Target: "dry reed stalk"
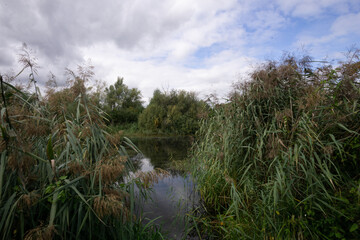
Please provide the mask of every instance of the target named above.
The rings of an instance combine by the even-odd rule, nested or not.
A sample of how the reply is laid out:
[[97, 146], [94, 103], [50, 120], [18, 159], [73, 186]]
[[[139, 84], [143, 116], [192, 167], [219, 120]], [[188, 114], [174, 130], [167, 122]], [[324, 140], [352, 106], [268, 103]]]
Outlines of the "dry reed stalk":
[[93, 203], [93, 208], [97, 215], [101, 218], [109, 216], [118, 217], [126, 215], [127, 216], [128, 209], [125, 207], [121, 197], [117, 195], [111, 194], [105, 194], [107, 195], [95, 197]]
[[48, 226], [46, 227], [40, 226], [37, 227], [28, 231], [25, 236], [24, 239], [25, 240], [48, 240], [53, 239], [53, 237], [56, 232], [55, 226]]
[[154, 183], [158, 183], [158, 181], [163, 179], [166, 177], [171, 175], [168, 171], [158, 168], [152, 171], [146, 172], [139, 172], [136, 174], [136, 178], [139, 178], [145, 188], [147, 188], [151, 187]]
[[101, 180], [103, 184], [111, 184], [115, 182], [119, 179], [119, 177], [123, 176], [125, 169], [125, 163], [127, 159], [124, 155], [119, 157], [114, 158], [110, 158], [103, 160], [101, 160], [99, 165], [96, 167], [98, 171], [100, 171], [101, 176]]

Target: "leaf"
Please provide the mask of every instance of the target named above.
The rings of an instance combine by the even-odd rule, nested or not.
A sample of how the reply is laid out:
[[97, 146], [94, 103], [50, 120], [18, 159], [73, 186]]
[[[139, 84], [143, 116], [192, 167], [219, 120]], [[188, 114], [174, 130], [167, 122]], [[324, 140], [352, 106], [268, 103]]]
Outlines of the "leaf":
[[22, 149], [15, 146], [10, 146], [13, 148], [25, 154], [38, 160], [44, 162], [48, 162], [48, 161], [38, 156], [36, 156], [36, 155], [29, 152], [26, 152], [22, 150]]
[[358, 229], [358, 224], [354, 223], [351, 227], [349, 231], [352, 232], [353, 232]]
[[51, 185], [50, 185], [45, 188], [45, 192], [43, 193], [47, 194], [52, 193], [55, 187], [52, 183]]
[[340, 232], [336, 232], [335, 235], [337, 238], [342, 238], [343, 236]]
[[47, 153], [46, 151], [47, 155], [49, 161], [50, 160], [54, 159], [54, 154], [52, 144], [52, 138], [50, 137], [47, 144]]
[[68, 180], [65, 180], [66, 183], [69, 184], [69, 187], [73, 189], [78, 195], [83, 202], [85, 203], [98, 219], [99, 221], [105, 225], [106, 225], [96, 213], [88, 202], [85, 198], [80, 192], [74, 185], [70, 185], [72, 183]]
[[338, 127], [339, 126], [345, 130], [350, 133], [352, 133], [356, 135], [358, 135], [360, 134], [347, 128], [342, 124], [340, 123], [338, 123]]
[[141, 233], [144, 234], [147, 229], [147, 228], [151, 227], [154, 222], [162, 217], [163, 216], [158, 216], [160, 217], [155, 217], [157, 218], [153, 219], [146, 224], [143, 228]]
[[1, 126], [0, 125], [2, 136], [5, 142], [8, 142], [9, 138], [9, 136], [6, 131], [5, 128], [4, 128]]
[[57, 204], [58, 196], [58, 192], [55, 192], [53, 196], [53, 199], [51, 207], [50, 214], [49, 226], [53, 226], [54, 224], [54, 222], [56, 214]]
[[0, 162], [1, 160], [0, 167], [0, 203], [2, 200], [2, 196], [3, 182], [5, 174], [5, 164], [7, 151], [5, 149], [1, 154], [1, 158]]
[[64, 176], [62, 176], [58, 179], [63, 180], [67, 179], [67, 177], [65, 174]]

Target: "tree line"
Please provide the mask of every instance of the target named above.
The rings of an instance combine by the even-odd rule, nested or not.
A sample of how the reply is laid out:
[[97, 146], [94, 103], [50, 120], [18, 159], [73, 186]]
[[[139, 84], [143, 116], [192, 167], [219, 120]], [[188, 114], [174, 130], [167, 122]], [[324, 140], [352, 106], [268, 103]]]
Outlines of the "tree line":
[[108, 115], [109, 119], [108, 123], [112, 125], [118, 125], [135, 124], [140, 132], [146, 133], [190, 135], [195, 133], [199, 127], [199, 120], [207, 109], [206, 103], [198, 98], [194, 92], [190, 92], [183, 90], [171, 90], [170, 92], [155, 90], [148, 106], [144, 108], [141, 98], [141, 91], [136, 88], [129, 88], [124, 82], [123, 78], [118, 77], [117, 81], [112, 85], [105, 89], [105, 95], [103, 104], [103, 109]]

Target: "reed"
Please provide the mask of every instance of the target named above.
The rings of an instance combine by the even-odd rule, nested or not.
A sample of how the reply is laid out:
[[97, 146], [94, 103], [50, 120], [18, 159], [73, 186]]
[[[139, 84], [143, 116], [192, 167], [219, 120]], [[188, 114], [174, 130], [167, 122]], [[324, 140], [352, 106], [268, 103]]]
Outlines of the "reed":
[[[103, 130], [103, 117], [91, 101], [83, 86], [84, 81], [76, 77], [72, 86], [66, 90], [72, 98], [71, 103], [75, 110], [72, 114], [59, 108], [53, 108], [52, 101], [56, 96], [49, 97], [50, 101], [28, 92], [20, 90], [9, 83], [4, 81], [0, 75], [2, 96], [1, 109], [1, 134], [0, 145], [1, 149], [0, 182], [0, 239], [162, 239], [160, 232], [152, 225], [142, 226], [141, 221], [134, 218], [134, 184], [141, 181], [135, 178], [125, 181], [132, 169], [124, 146], [113, 140], [109, 134]], [[138, 149], [128, 139], [125, 145]], [[143, 189], [140, 183], [138, 189]]]
[[360, 177], [359, 173], [360, 147], [360, 72], [359, 51], [355, 51], [349, 61], [341, 63], [336, 67], [328, 65], [318, 66], [308, 58], [297, 59], [289, 55], [280, 62], [270, 62], [251, 73], [249, 81], [234, 86], [234, 91], [228, 103], [215, 106], [210, 117], [202, 122], [192, 154], [193, 174], [197, 182], [207, 214], [195, 218], [204, 231], [211, 229], [209, 234], [226, 239], [355, 239], [360, 233], [358, 228], [360, 223]]

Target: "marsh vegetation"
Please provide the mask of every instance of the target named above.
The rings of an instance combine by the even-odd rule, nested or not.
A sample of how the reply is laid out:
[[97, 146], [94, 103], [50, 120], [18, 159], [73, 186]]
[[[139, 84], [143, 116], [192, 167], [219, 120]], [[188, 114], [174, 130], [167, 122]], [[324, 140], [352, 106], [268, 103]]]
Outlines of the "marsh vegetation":
[[[189, 189], [195, 202], [184, 211], [179, 211], [186, 230], [199, 238], [215, 239], [355, 239], [360, 233], [360, 62], [358, 50], [349, 52], [347, 60], [331, 65], [327, 62], [317, 62], [308, 57], [285, 56], [281, 61], [270, 61], [256, 69], [244, 80], [235, 85], [226, 103], [200, 101], [194, 93], [178, 90], [163, 92], [156, 90], [146, 109], [142, 104], [140, 90], [126, 87], [122, 78], [105, 90], [93, 81], [94, 67], [81, 65], [74, 71], [66, 68], [67, 86], [58, 88], [53, 74], [49, 78], [46, 94], [42, 96], [36, 82], [38, 66], [25, 45], [19, 59], [22, 68], [17, 75], [0, 75], [1, 80], [0, 233], [0, 239], [161, 239], [186, 235], [179, 232], [165, 234], [158, 220], [162, 212], [147, 203], [148, 198], [165, 199], [161, 187], [172, 181], [172, 190], [188, 180], [189, 186], [182, 195], [171, 191], [172, 200], [185, 201]], [[149, 134], [195, 135], [190, 140], [180, 141], [167, 138], [160, 139], [142, 138], [131, 140], [124, 136], [123, 126], [132, 133]], [[29, 72], [29, 88], [14, 85], [14, 79]], [[142, 210], [154, 213], [145, 222]], [[132, 156], [141, 156], [139, 162]], [[196, 183], [190, 179], [189, 170]], [[195, 184], [198, 193], [193, 191]], [[190, 154], [185, 154], [190, 147]]]
[[202, 121], [192, 156], [193, 175], [196, 179], [207, 214], [198, 217], [198, 222], [204, 232], [221, 239], [355, 239], [359, 236], [360, 212], [360, 102], [360, 67], [359, 50], [349, 52], [347, 61], [338, 63], [334, 66], [313, 61], [307, 57], [297, 58], [291, 55], [285, 56], [281, 62], [271, 61], [261, 66], [252, 73], [247, 81], [235, 85], [234, 90], [228, 103], [215, 106], [210, 117]]
[[76, 73], [67, 69], [69, 85], [59, 91], [49, 88], [45, 97], [41, 97], [35, 78], [37, 66], [25, 48], [20, 60], [23, 68], [19, 73], [30, 69], [30, 84], [36, 90], [31, 92], [12, 85], [13, 77], [0, 76], [2, 100], [1, 105], [1, 139], [0, 192], [0, 239], [162, 239], [161, 233], [152, 224], [142, 225], [141, 219], [136, 219], [134, 209], [135, 200], [134, 190], [136, 185], [140, 191], [144, 191], [139, 178], [126, 179], [133, 170], [133, 166], [126, 151], [126, 147], [138, 150], [129, 139], [110, 135], [105, 130], [104, 116], [97, 105], [96, 96], [86, 85], [93, 75], [92, 68], [78, 68]]

